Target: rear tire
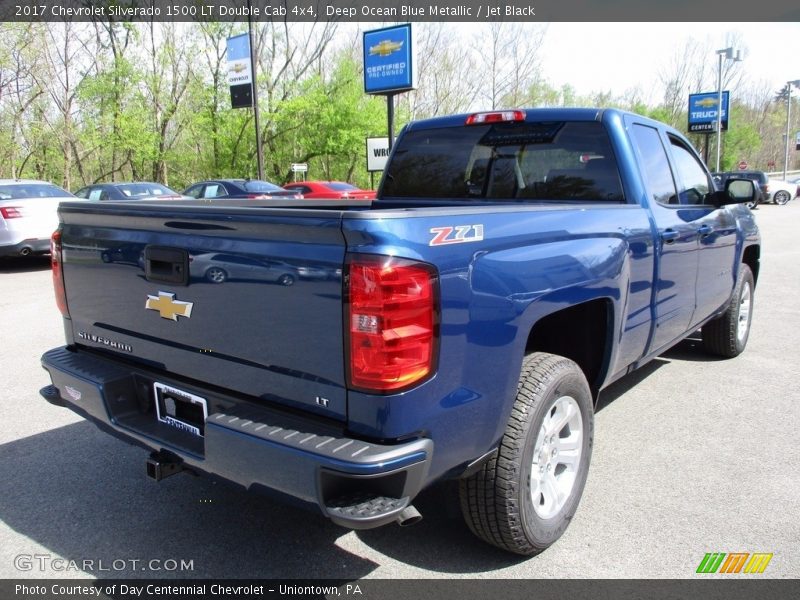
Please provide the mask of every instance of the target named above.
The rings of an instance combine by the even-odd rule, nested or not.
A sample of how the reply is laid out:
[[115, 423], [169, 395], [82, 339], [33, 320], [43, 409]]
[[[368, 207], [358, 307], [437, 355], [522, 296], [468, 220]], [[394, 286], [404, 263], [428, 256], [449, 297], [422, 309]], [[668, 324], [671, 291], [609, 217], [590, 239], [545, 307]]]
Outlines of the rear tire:
[[790, 201], [791, 197], [789, 193], [783, 190], [779, 190], [774, 194], [773, 199], [776, 204], [782, 206], [786, 204]]
[[212, 283], [219, 284], [223, 283], [229, 278], [227, 273], [224, 269], [217, 267], [211, 267], [206, 271], [205, 276], [208, 281]]
[[538, 554], [554, 543], [564, 532], [574, 516], [586, 481], [591, 454], [593, 434], [593, 405], [591, 392], [583, 372], [573, 361], [560, 356], [543, 353], [533, 353], [524, 359], [516, 398], [506, 429], [496, 454], [473, 475], [460, 481], [460, 493], [462, 513], [467, 524], [474, 534], [485, 541], [502, 549], [522, 555]]
[[737, 280], [731, 300], [723, 314], [702, 327], [702, 338], [704, 347], [709, 353], [729, 358], [737, 356], [743, 352], [746, 346], [749, 336], [753, 307], [754, 279], [751, 271], [748, 265], [741, 263]]

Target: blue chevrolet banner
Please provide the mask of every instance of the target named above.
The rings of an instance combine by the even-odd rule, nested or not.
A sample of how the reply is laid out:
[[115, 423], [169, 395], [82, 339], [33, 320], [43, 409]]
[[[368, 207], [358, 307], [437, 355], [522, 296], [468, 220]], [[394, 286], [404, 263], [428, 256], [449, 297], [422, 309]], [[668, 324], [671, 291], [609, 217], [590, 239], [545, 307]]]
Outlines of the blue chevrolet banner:
[[233, 108], [244, 108], [253, 106], [252, 87], [253, 80], [250, 47], [250, 39], [248, 33], [227, 38], [227, 78], [231, 95], [231, 103]]

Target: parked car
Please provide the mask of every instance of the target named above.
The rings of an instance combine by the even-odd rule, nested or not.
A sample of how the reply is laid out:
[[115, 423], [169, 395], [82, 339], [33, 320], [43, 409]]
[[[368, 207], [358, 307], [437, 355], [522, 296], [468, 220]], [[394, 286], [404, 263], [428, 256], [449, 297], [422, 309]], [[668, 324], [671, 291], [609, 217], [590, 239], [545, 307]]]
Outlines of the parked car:
[[769, 179], [767, 200], [779, 205], [785, 205], [792, 199], [796, 197], [800, 194], [800, 184], [790, 182], [777, 179]]
[[150, 182], [126, 182], [118, 183], [111, 183], [93, 184], [82, 188], [75, 192], [75, 196], [94, 201], [154, 200], [169, 200], [186, 199], [187, 197], [161, 184]]
[[792, 185], [796, 186], [795, 193], [795, 197], [796, 197], [800, 196], [800, 177], [796, 176], [791, 177], [787, 178], [788, 183]]
[[375, 190], [363, 190], [349, 183], [333, 181], [303, 181], [288, 183], [283, 186], [285, 189], [292, 190], [302, 193], [304, 198], [339, 199], [359, 199], [370, 200], [375, 198], [376, 194]]
[[230, 280], [244, 280], [276, 282], [285, 286], [290, 286], [294, 284], [298, 275], [298, 269], [284, 262], [275, 260], [250, 257], [241, 255], [218, 253], [212, 252], [191, 256], [189, 260], [191, 278], [204, 279], [212, 283], [220, 284]]
[[227, 199], [231, 198], [254, 199], [268, 199], [279, 198], [302, 199], [303, 195], [296, 191], [291, 191], [269, 182], [260, 180], [240, 179], [220, 179], [218, 180], [209, 180], [196, 183], [186, 189], [184, 194], [193, 198], [212, 198]]
[[62, 188], [45, 181], [14, 179], [1, 179], [0, 184], [0, 256], [27, 256], [33, 254], [41, 254], [49, 252], [51, 235], [58, 226], [57, 209], [60, 201], [77, 199], [71, 194]]

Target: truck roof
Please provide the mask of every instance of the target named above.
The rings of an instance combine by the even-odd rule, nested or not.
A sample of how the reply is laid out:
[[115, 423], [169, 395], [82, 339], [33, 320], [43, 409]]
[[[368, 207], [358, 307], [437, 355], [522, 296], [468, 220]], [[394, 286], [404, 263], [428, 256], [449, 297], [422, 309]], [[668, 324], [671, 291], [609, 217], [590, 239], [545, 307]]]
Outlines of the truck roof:
[[475, 111], [467, 113], [438, 117], [416, 121], [409, 124], [407, 128], [416, 130], [464, 125], [467, 119], [471, 114], [493, 112], [504, 112], [508, 110], [521, 110], [525, 112], [525, 121], [561, 121], [565, 120], [576, 121], [591, 121], [600, 120], [604, 109], [596, 108], [523, 108], [521, 109], [504, 109]]
[[[623, 110], [612, 108], [558, 108], [529, 108], [485, 110], [427, 119], [412, 122], [408, 124], [407, 130], [417, 130], [460, 126], [465, 124], [468, 116], [478, 113], [503, 112], [517, 110], [525, 111], [525, 122], [558, 121], [598, 121], [602, 120], [604, 113], [613, 113], [619, 116], [626, 114], [635, 114]], [[672, 130], [669, 126], [640, 115], [635, 115], [640, 119], [648, 120], [656, 127], [665, 127]]]

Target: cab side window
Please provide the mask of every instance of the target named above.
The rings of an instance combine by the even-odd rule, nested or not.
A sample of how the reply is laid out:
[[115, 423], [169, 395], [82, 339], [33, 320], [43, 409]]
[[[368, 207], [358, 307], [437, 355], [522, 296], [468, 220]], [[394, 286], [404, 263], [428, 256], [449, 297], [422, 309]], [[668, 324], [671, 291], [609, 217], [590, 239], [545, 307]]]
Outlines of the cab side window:
[[713, 190], [706, 171], [694, 155], [683, 143], [676, 139], [671, 139], [672, 153], [674, 159], [678, 177], [681, 184], [681, 190], [679, 195], [681, 205], [700, 205], [705, 204], [709, 193]]

